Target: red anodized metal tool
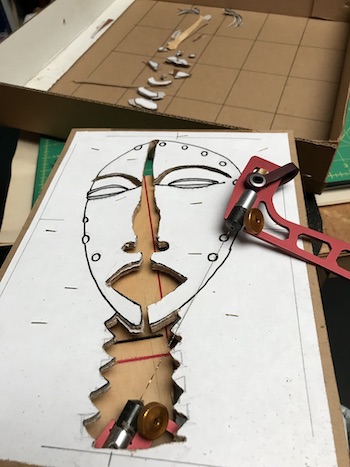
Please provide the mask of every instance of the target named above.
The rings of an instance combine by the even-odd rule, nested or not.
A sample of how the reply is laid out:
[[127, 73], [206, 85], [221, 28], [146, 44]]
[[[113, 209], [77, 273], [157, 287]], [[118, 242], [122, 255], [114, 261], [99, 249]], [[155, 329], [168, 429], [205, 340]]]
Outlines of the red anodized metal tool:
[[[273, 221], [287, 230], [286, 238], [281, 238], [263, 230], [253, 233], [244, 228], [244, 232], [251, 234], [260, 239], [279, 248], [288, 254], [309, 263], [315, 264], [346, 278], [350, 280], [350, 271], [341, 267], [337, 261], [342, 253], [350, 253], [350, 244], [319, 232], [284, 219], [277, 212], [273, 203], [273, 195], [281, 185], [291, 180], [299, 171], [293, 163], [281, 167], [271, 162], [256, 156], [253, 156], [238, 179], [227, 207], [224, 217], [226, 226], [235, 234], [244, 226], [244, 215], [253, 208], [257, 208], [261, 204], [265, 205], [267, 212]], [[320, 257], [300, 247], [297, 242], [304, 239], [320, 241], [327, 244], [330, 250], [327, 256]]]

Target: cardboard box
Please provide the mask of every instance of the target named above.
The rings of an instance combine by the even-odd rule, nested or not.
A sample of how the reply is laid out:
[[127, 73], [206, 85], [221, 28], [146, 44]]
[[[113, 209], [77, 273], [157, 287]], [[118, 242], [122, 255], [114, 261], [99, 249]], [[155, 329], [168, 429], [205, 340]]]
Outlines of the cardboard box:
[[[130, 107], [128, 99], [137, 96], [136, 86], [146, 86], [148, 77], [170, 71], [174, 67], [163, 63], [168, 53], [158, 53], [158, 47], [164, 45], [176, 29], [185, 30], [199, 18], [192, 14], [178, 15], [178, 11], [193, 4], [146, 0], [133, 0], [92, 2], [58, 0], [0, 45], [1, 71], [0, 98], [1, 103], [0, 124], [65, 138], [72, 127], [98, 127], [180, 129], [238, 128], [260, 130], [294, 130], [305, 189], [320, 193], [343, 127], [350, 77], [350, 54], [348, 44], [350, 11], [342, 1], [329, 3], [325, 0], [285, 2], [265, 1], [237, 1], [234, 6], [243, 18], [243, 25], [237, 29], [229, 25], [233, 18], [223, 15], [223, 7], [233, 7], [229, 2], [197, 1], [202, 15], [213, 16], [207, 25], [181, 44], [184, 56], [191, 64], [191, 79], [176, 81], [164, 91], [168, 94], [155, 112]], [[150, 58], [159, 61], [161, 70], [155, 73], [145, 64]], [[196, 53], [195, 59], [187, 59], [190, 53]], [[114, 20], [106, 25], [108, 19]]]

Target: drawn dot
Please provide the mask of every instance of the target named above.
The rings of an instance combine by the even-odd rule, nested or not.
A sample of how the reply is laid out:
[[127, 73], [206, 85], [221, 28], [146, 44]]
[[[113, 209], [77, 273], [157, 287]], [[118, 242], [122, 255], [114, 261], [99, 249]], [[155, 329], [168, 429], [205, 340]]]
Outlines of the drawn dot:
[[234, 179], [232, 183], [233, 185], [237, 185], [236, 184], [238, 180], [239, 179]]
[[134, 148], [135, 151], [141, 150], [142, 146], [143, 145], [139, 145], [135, 147]]
[[201, 155], [204, 157], [208, 156], [208, 151], [203, 151], [202, 150]]
[[229, 238], [230, 237], [226, 234], [222, 234], [219, 236], [219, 240], [223, 242], [226, 242]]
[[87, 244], [88, 243], [90, 239], [89, 235], [84, 235], [82, 239], [83, 244]]
[[224, 161], [220, 161], [219, 164], [221, 166], [226, 166], [227, 164], [228, 163]]
[[96, 254], [93, 254], [91, 258], [93, 262], [94, 261], [95, 262], [100, 260], [101, 256], [102, 255], [98, 253], [94, 253]]
[[160, 141], [159, 146], [163, 147], [166, 146], [166, 142], [161, 142]]
[[213, 262], [217, 260], [218, 258], [218, 254], [216, 253], [210, 253], [207, 258], [208, 258], [209, 261]]
[[83, 223], [85, 223], [89, 222], [89, 218], [88, 217], [84, 217], [83, 219]]
[[188, 148], [188, 146], [187, 145], [183, 145], [182, 148], [183, 150], [187, 150]]

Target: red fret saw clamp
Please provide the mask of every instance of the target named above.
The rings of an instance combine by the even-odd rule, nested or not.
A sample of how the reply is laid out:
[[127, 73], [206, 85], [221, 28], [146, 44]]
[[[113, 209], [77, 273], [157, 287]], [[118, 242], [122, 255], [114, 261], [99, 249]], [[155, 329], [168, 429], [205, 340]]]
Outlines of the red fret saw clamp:
[[[341, 240], [336, 239], [324, 234], [284, 219], [278, 214], [274, 207], [272, 197], [280, 186], [290, 181], [298, 174], [299, 170], [292, 162], [281, 167], [260, 157], [253, 156], [248, 163], [243, 172], [237, 181], [226, 210], [224, 217], [226, 226], [234, 236], [241, 230], [250, 234], [281, 249], [286, 253], [309, 263], [317, 265], [346, 278], [350, 280], [350, 272], [340, 266], [337, 261], [342, 254], [350, 253], [350, 244]], [[286, 238], [281, 238], [264, 231], [264, 220], [263, 215], [257, 207], [261, 204], [265, 205], [268, 214], [275, 223], [287, 230]], [[298, 241], [303, 239], [320, 241], [328, 245], [330, 250], [326, 257], [320, 257], [298, 246]]]

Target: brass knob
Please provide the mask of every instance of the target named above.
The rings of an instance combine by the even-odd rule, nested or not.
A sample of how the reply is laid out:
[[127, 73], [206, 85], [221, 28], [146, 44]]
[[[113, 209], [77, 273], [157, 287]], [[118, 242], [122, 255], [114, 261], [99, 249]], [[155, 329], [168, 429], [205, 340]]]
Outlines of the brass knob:
[[252, 208], [248, 210], [247, 211], [244, 218], [244, 226], [248, 233], [255, 235], [259, 234], [262, 230], [264, 226], [264, 220], [262, 212], [257, 208]]
[[168, 424], [169, 418], [168, 410], [163, 404], [156, 402], [151, 402], [143, 407], [143, 408], [139, 414], [138, 419], [137, 426], [139, 434], [144, 438], [149, 440], [153, 440], [157, 439], [162, 436], [166, 429]]

